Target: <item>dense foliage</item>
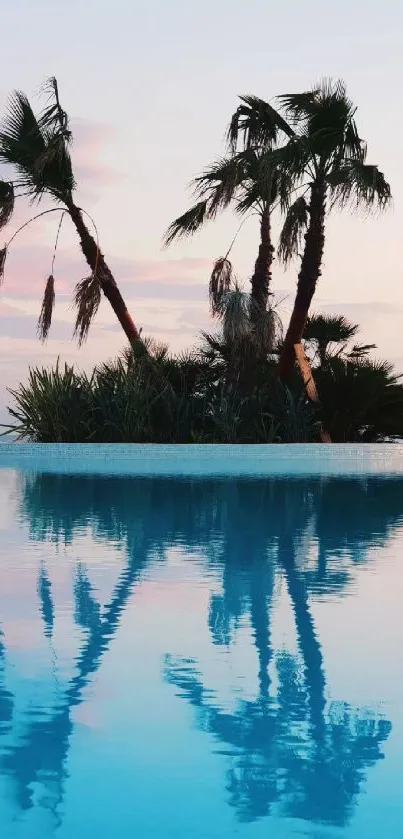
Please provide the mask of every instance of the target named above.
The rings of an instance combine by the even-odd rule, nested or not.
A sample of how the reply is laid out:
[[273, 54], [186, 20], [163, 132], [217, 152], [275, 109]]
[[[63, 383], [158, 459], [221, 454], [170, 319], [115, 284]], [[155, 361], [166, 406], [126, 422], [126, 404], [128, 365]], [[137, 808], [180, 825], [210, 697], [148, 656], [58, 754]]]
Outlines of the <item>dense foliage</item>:
[[389, 363], [372, 361], [368, 354], [371, 347], [348, 343], [359, 328], [338, 317], [317, 316], [310, 319], [306, 331], [305, 349], [311, 360], [313, 372], [320, 396], [320, 405], [309, 402], [297, 371], [287, 387], [277, 378], [276, 357], [281, 348], [281, 337], [263, 361], [256, 363], [248, 333], [205, 335], [203, 345], [195, 352], [176, 357], [170, 356], [166, 348], [148, 343], [148, 354], [136, 359], [130, 351], [116, 361], [96, 367], [91, 376], [58, 365], [54, 370], [34, 369], [30, 371], [28, 382], [12, 392], [13, 404], [8, 408], [12, 419], [8, 430], [23, 438], [38, 442], [79, 442], [228, 443], [287, 443], [317, 441], [321, 423], [330, 434], [333, 442], [373, 442], [403, 437], [403, 386]]

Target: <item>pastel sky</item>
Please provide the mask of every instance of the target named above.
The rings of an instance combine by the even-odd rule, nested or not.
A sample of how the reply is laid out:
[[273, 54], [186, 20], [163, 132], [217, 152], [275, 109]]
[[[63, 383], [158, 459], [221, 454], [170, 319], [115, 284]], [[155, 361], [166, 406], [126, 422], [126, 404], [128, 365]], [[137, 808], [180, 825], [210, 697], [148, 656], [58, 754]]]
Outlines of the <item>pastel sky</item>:
[[[381, 166], [393, 186], [394, 206], [381, 219], [335, 214], [329, 222], [323, 275], [317, 295], [315, 310], [340, 312], [362, 324], [362, 340], [377, 343], [379, 356], [391, 358], [403, 372], [403, 352], [400, 343], [403, 303], [400, 245], [403, 227], [403, 122], [400, 105], [402, 80], [401, 39], [403, 15], [399, 0], [339, 0], [336, 6], [313, 0], [283, 0], [278, 4], [267, 0], [165, 0], [15, 0], [2, 6], [2, 72], [0, 78], [0, 115], [13, 88], [20, 88], [34, 98], [48, 76], [57, 75], [63, 104], [71, 116], [75, 138], [73, 160], [79, 185], [78, 200], [95, 218], [103, 248], [136, 320], [145, 333], [168, 342], [174, 350], [193, 345], [201, 328], [209, 326], [207, 283], [213, 259], [225, 252], [238, 224], [230, 213], [191, 240], [183, 241], [165, 252], [160, 245], [167, 224], [188, 205], [187, 183], [208, 163], [223, 152], [223, 135], [239, 94], [251, 92], [269, 99], [279, 93], [305, 89], [324, 76], [343, 77], [358, 108], [357, 120], [361, 135], [369, 141], [369, 160]], [[9, 254], [0, 304], [0, 418], [5, 417], [6, 389], [26, 377], [28, 364], [52, 364], [58, 356], [85, 368], [118, 353], [125, 343], [108, 307], [103, 304], [86, 345], [79, 350], [72, 341], [71, 293], [75, 283], [88, 273], [68, 221], [63, 225], [55, 270], [57, 303], [51, 336], [44, 348], [35, 337], [42, 288], [50, 269], [57, 219], [52, 215], [21, 234]], [[246, 223], [232, 253], [238, 278], [247, 282], [253, 266], [257, 238], [256, 221]], [[286, 273], [276, 265], [273, 286], [285, 321], [292, 305], [296, 275], [295, 265]], [[10, 225], [10, 233], [30, 216], [30, 207], [21, 206]]]

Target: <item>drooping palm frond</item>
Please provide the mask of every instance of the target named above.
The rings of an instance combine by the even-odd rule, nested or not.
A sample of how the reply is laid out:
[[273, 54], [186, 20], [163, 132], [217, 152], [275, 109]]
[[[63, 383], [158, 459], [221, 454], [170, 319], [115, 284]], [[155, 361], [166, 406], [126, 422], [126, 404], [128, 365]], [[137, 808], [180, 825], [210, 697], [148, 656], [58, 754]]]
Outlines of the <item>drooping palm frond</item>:
[[47, 339], [51, 324], [55, 301], [54, 280], [53, 274], [50, 274], [47, 280], [44, 293], [40, 315], [38, 321], [37, 329], [40, 340], [44, 341]]
[[216, 162], [201, 175], [194, 180], [195, 192], [196, 196], [200, 198], [207, 198], [209, 202], [208, 213], [208, 218], [213, 218], [218, 211], [227, 208], [235, 194], [237, 189], [243, 181], [246, 175], [248, 163], [247, 155], [243, 152], [232, 157], [224, 158]]
[[280, 235], [280, 239], [278, 249], [278, 255], [281, 261], [286, 265], [298, 254], [302, 245], [302, 241], [309, 222], [309, 208], [304, 196], [300, 196], [296, 200], [288, 209]]
[[239, 96], [241, 104], [232, 116], [227, 133], [227, 142], [231, 151], [235, 152], [240, 138], [242, 138], [244, 148], [256, 148], [269, 147], [276, 144], [281, 133], [289, 137], [293, 135], [292, 128], [276, 109], [267, 102], [256, 96], [250, 95]]
[[336, 168], [329, 174], [328, 179], [332, 197], [332, 204], [343, 207], [350, 203], [357, 206], [364, 205], [369, 209], [374, 208], [385, 209], [391, 201], [391, 188], [384, 175], [377, 166], [364, 163], [359, 160], [346, 160], [343, 164]]
[[164, 242], [165, 246], [169, 246], [175, 239], [186, 236], [191, 235], [197, 231], [208, 217], [208, 200], [201, 200], [182, 215], [173, 221], [168, 228], [164, 236]]
[[224, 257], [220, 257], [214, 264], [210, 279], [209, 288], [209, 294], [211, 309], [214, 316], [221, 312], [221, 306], [223, 295], [230, 290], [233, 278], [233, 273], [232, 264], [228, 258]]
[[4, 272], [5, 264], [7, 253], [7, 248], [6, 246], [1, 249], [0, 250], [0, 285], [1, 285], [4, 279]]
[[282, 322], [278, 314], [273, 307], [269, 307], [266, 311], [260, 312], [258, 318], [254, 319], [253, 328], [253, 340], [260, 353], [262, 349], [265, 355], [273, 353], [282, 339], [283, 333], [283, 327]]
[[251, 302], [249, 293], [244, 292], [236, 283], [233, 288], [223, 294], [218, 309], [218, 313], [222, 321], [223, 335], [225, 342], [232, 344], [239, 342], [251, 334], [252, 328], [251, 324], [250, 311]]
[[80, 346], [87, 338], [90, 326], [98, 310], [101, 300], [101, 289], [97, 277], [93, 274], [79, 282], [76, 286], [74, 296], [74, 303], [77, 310], [76, 320], [74, 330], [74, 334], [77, 338]]
[[367, 145], [359, 136], [357, 127], [354, 119], [350, 119], [346, 125], [343, 148], [343, 155], [345, 159], [361, 160], [361, 162], [365, 162], [367, 151]]
[[11, 218], [14, 208], [14, 202], [15, 198], [13, 185], [10, 182], [0, 181], [0, 229], [6, 225]]

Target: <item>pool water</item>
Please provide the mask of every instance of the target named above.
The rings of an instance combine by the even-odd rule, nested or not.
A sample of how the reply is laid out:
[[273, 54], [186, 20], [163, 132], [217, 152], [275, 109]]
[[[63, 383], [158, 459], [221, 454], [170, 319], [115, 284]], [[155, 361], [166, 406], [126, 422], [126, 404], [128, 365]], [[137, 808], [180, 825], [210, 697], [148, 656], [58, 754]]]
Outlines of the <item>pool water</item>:
[[153, 837], [164, 839], [253, 839], [293, 837], [368, 839], [399, 835], [403, 824], [403, 634], [401, 612], [403, 588], [403, 479], [370, 478], [179, 479], [63, 475], [2, 468], [0, 480], [0, 836], [9, 839]]

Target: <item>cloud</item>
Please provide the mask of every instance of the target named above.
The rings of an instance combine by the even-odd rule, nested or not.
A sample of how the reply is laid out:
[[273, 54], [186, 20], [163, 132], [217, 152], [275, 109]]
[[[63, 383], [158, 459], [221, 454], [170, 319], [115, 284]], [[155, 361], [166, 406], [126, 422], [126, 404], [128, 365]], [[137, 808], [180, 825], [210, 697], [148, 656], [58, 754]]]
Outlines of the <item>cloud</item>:
[[[115, 277], [125, 295], [137, 299], [206, 300], [207, 286], [211, 265], [211, 260], [201, 258], [140, 260], [110, 256], [107, 260]], [[7, 258], [5, 276], [5, 289], [7, 296], [16, 299], [38, 299], [42, 297], [45, 283], [51, 269], [53, 246], [53, 241], [47, 248], [44, 244], [11, 248]], [[76, 283], [89, 273], [89, 268], [82, 255], [77, 241], [77, 248], [71, 247], [58, 250], [55, 263], [56, 294], [71, 294]]]
[[378, 301], [368, 301], [350, 302], [348, 301], [332, 303], [328, 302], [320, 304], [320, 309], [346, 315], [350, 312], [350, 315], [359, 318], [368, 315], [395, 315], [403, 311], [402, 308], [394, 304], [383, 301]]
[[92, 195], [95, 196], [96, 188], [110, 185], [124, 177], [123, 173], [114, 167], [102, 161], [102, 154], [109, 142], [113, 142], [114, 130], [109, 124], [89, 122], [83, 119], [72, 120], [72, 130], [74, 141], [72, 152], [73, 168], [79, 188], [84, 189], [88, 196], [88, 187], [90, 186]]

